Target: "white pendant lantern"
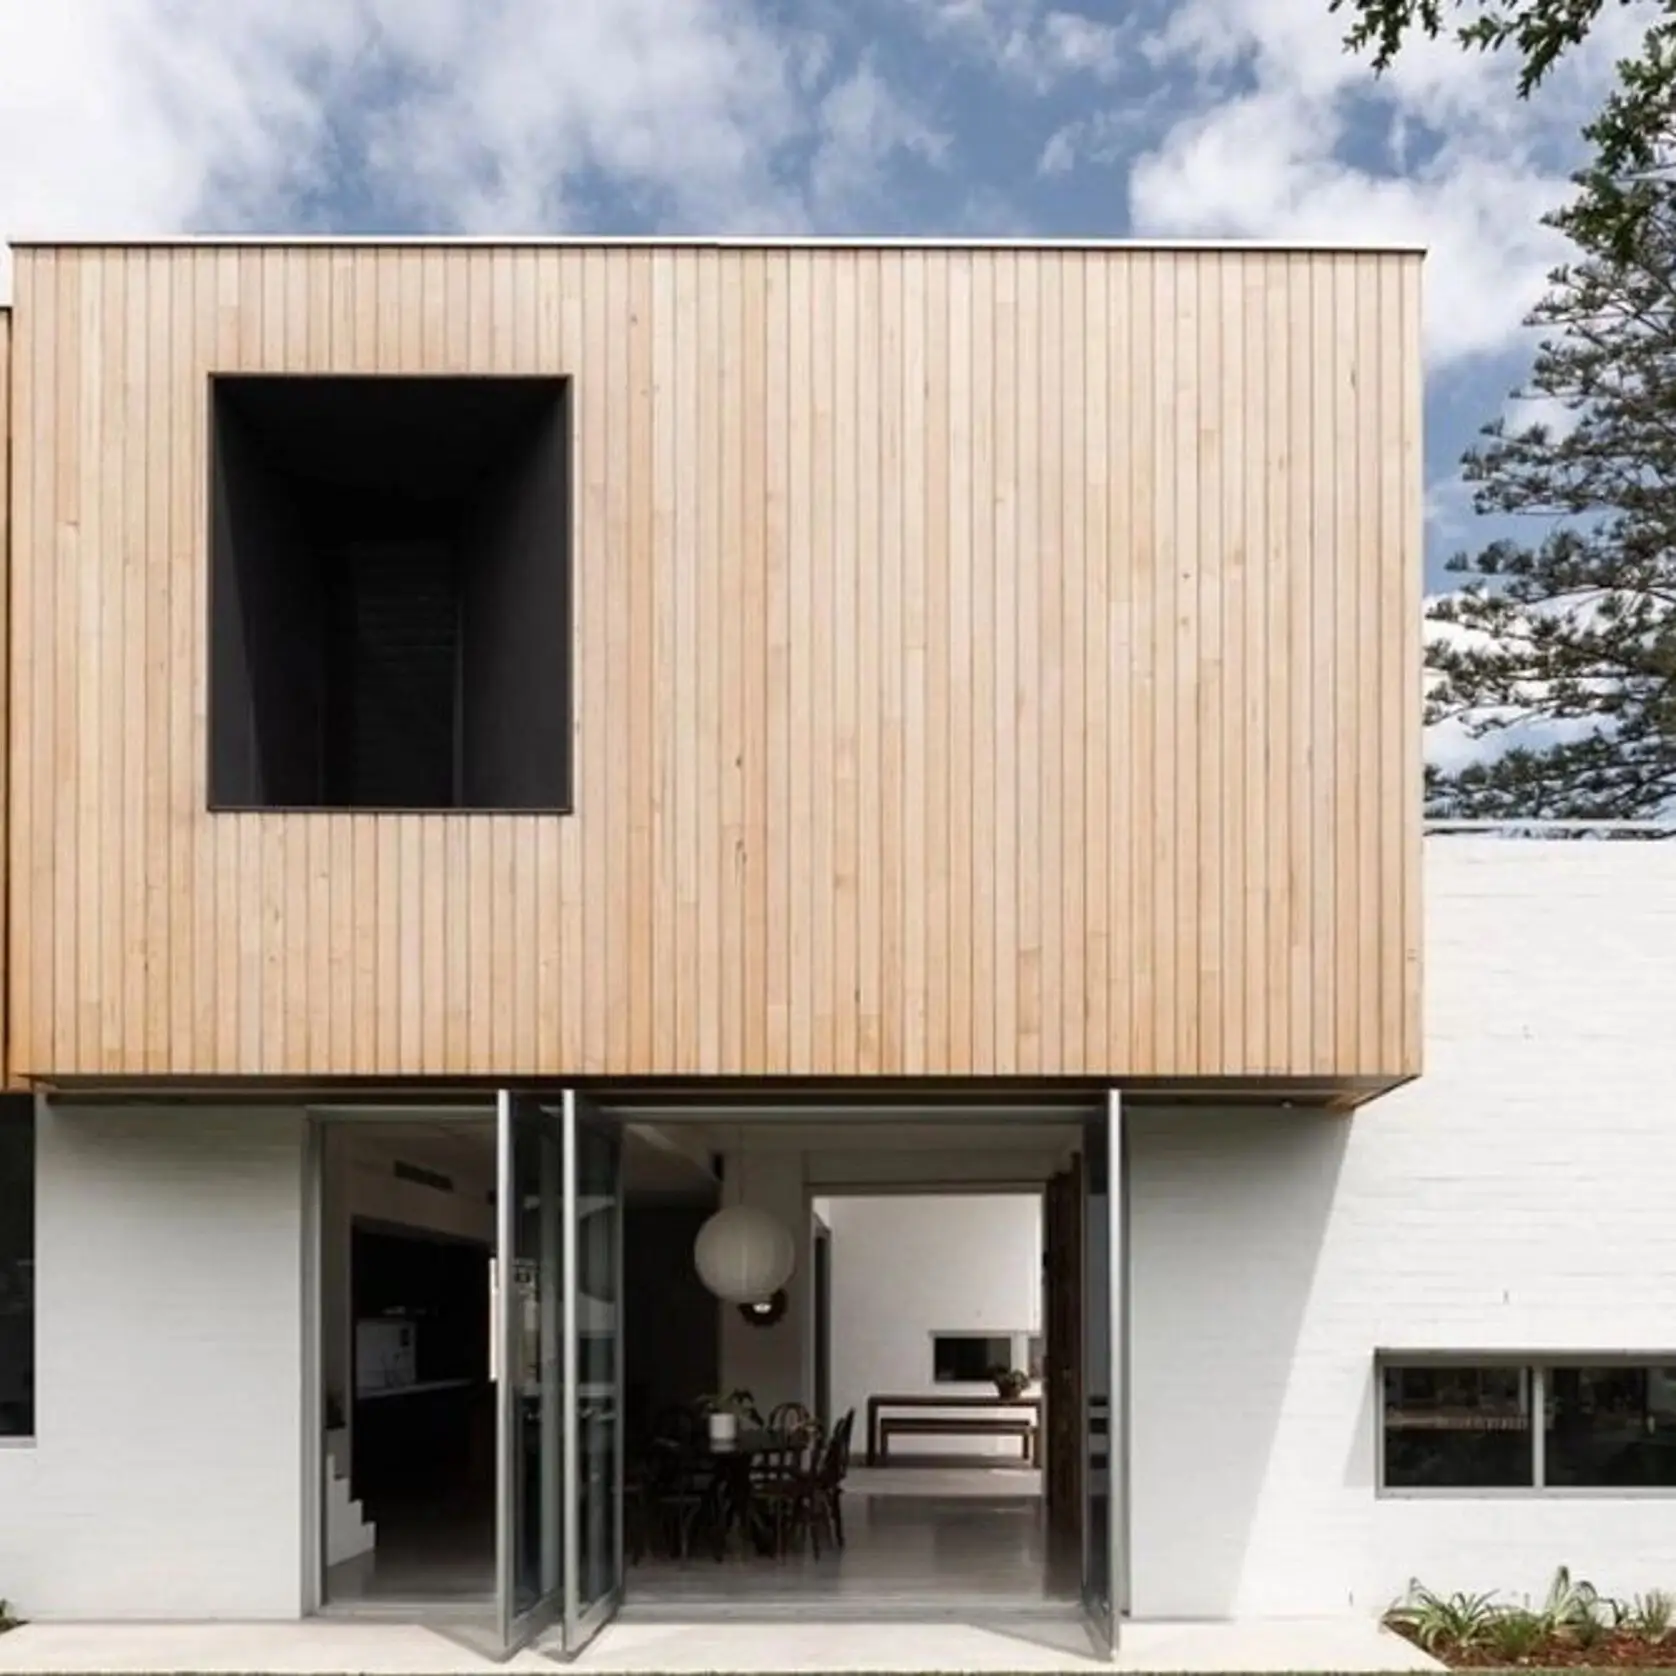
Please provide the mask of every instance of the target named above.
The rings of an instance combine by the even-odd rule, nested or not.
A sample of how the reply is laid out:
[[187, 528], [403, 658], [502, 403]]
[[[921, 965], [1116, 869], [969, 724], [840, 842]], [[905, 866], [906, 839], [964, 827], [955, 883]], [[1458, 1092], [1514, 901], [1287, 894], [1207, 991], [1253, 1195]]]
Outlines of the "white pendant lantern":
[[725, 1302], [737, 1304], [761, 1303], [770, 1299], [790, 1279], [796, 1264], [795, 1242], [790, 1231], [774, 1217], [755, 1207], [738, 1203], [719, 1210], [704, 1223], [695, 1239], [694, 1262], [699, 1278], [712, 1293]]

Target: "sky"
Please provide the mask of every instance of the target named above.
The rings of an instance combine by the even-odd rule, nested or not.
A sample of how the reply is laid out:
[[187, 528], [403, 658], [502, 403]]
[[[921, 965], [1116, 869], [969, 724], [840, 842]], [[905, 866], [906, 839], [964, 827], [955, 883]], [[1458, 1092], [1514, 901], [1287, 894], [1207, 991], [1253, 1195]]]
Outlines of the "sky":
[[1521, 323], [1563, 247], [1539, 218], [1567, 196], [1585, 122], [1637, 34], [1635, 9], [1607, 9], [1589, 42], [1531, 102], [1515, 98], [1513, 61], [1422, 42], [1382, 79], [1341, 48], [1345, 22], [1317, 0], [403, 0], [0, 0], [0, 237], [182, 232], [759, 233], [1307, 238], [1426, 246], [1428, 586], [1443, 587], [1443, 559], [1491, 533], [1473, 519], [1457, 463], [1481, 422], [1505, 411], [1532, 349]]

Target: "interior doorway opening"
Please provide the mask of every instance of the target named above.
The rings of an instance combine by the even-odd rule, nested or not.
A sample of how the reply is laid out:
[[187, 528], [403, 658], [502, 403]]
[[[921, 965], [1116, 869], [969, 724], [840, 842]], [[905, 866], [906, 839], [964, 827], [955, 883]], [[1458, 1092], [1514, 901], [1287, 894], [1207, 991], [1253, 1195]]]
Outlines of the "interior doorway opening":
[[497, 1293], [494, 1124], [492, 1110], [471, 1113], [323, 1123], [320, 1129], [321, 1602], [325, 1608], [485, 1618], [492, 1613], [496, 1581], [496, 1368], [491, 1328]]
[[[1091, 1481], [1082, 1368], [1058, 1378], [1058, 1415], [1050, 1398], [1055, 1321], [1065, 1358], [1080, 1358], [1091, 1341], [1079, 1328], [1088, 1307], [1081, 1225], [1050, 1219], [1049, 1202], [1080, 1191], [1088, 1123], [1104, 1128], [1102, 1099], [1013, 1110], [940, 1106], [731, 1108], [713, 1103], [607, 1105], [632, 1133], [651, 1133], [692, 1163], [681, 1234], [625, 1285], [627, 1352], [655, 1328], [672, 1282], [688, 1288], [680, 1309], [686, 1371], [634, 1405], [627, 1450], [630, 1527], [622, 1615], [641, 1620], [829, 1614], [862, 1618], [1085, 1616]], [[705, 1291], [695, 1272], [694, 1240], [713, 1211], [739, 1203], [768, 1213], [790, 1233], [796, 1263], [773, 1310], [754, 1313]], [[841, 1428], [849, 1441], [835, 1519], [782, 1481], [785, 1461], [720, 1461], [704, 1430], [715, 1406], [730, 1408], [748, 1450], [776, 1456], [790, 1416], [806, 1417], [810, 1438], [795, 1469], [818, 1478], [823, 1450]], [[649, 1212], [628, 1191], [628, 1228]], [[740, 1503], [761, 1505], [755, 1521], [739, 1513]]]

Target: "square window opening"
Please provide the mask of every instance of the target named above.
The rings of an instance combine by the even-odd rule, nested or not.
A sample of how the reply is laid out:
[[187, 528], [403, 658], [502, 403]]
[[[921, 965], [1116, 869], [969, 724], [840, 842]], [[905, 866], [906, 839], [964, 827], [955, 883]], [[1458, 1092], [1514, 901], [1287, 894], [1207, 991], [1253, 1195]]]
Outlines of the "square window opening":
[[209, 800], [211, 809], [466, 810], [568, 812], [571, 802], [570, 422], [568, 381], [553, 377], [229, 376], [211, 378]]

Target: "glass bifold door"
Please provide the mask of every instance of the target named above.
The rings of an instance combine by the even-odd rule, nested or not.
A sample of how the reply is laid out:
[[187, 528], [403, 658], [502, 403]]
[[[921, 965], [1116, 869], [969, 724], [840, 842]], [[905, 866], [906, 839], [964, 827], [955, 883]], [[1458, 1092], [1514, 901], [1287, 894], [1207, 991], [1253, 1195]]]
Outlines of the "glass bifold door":
[[621, 1150], [617, 1127], [572, 1091], [557, 1097], [503, 1090], [497, 1112], [498, 1290], [492, 1330], [498, 1369], [496, 1579], [498, 1648], [507, 1655], [546, 1634], [544, 1645], [572, 1654], [584, 1648], [620, 1604], [623, 1580], [621, 1376]]
[[1125, 1156], [1121, 1095], [1112, 1090], [1102, 1111], [1085, 1119], [1082, 1150], [1081, 1260], [1082, 1354], [1081, 1392], [1082, 1494], [1082, 1602], [1085, 1620], [1098, 1654], [1115, 1656], [1128, 1603], [1126, 1436], [1127, 1250]]

